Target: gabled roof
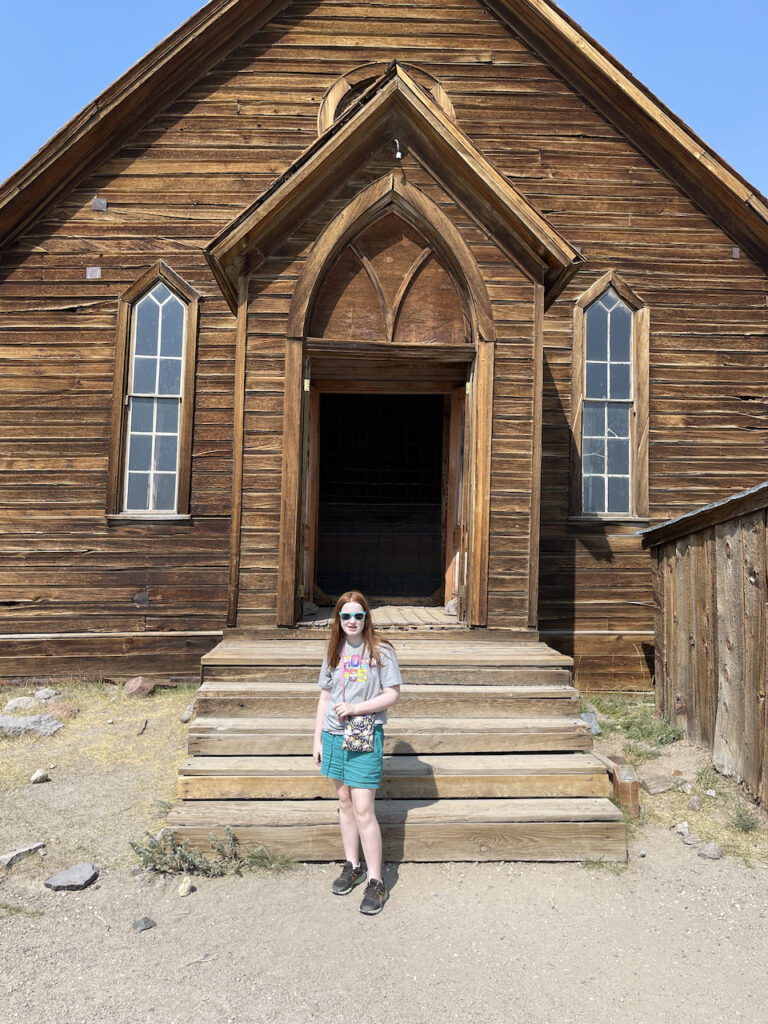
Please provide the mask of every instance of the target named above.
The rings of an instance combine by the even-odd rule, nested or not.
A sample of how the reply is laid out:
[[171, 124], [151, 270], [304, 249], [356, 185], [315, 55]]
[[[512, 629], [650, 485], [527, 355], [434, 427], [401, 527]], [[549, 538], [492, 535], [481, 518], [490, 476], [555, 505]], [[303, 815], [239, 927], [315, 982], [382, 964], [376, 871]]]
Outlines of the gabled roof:
[[[118, 80], [72, 120], [0, 188], [0, 249], [10, 243], [65, 190], [72, 187], [195, 81], [286, 6], [289, 0], [213, 0]], [[736, 241], [764, 266], [768, 266], [768, 200], [752, 187], [550, 0], [484, 0], [500, 17], [677, 184]]]
[[310, 210], [332, 194], [383, 139], [397, 137], [403, 149], [413, 152], [444, 187], [533, 279], [544, 284], [546, 298], [551, 301], [578, 269], [584, 258], [482, 155], [458, 127], [397, 62], [393, 62], [378, 80], [277, 179], [273, 186], [212, 240], [205, 250], [207, 258], [233, 310], [235, 306], [242, 259], [256, 252], [258, 258], [269, 253]]

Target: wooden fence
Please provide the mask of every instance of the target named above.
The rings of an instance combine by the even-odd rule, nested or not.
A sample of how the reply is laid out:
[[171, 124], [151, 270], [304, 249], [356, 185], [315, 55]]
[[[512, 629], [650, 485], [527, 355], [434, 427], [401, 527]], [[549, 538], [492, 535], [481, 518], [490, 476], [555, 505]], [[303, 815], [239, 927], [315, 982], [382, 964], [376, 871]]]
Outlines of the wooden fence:
[[766, 516], [768, 508], [768, 483], [643, 532], [643, 544], [653, 550], [656, 612], [655, 631], [655, 679], [657, 710], [686, 731], [690, 740], [710, 746], [717, 769], [743, 783], [764, 804], [768, 803], [768, 730], [766, 726], [766, 575], [768, 564], [766, 549]]

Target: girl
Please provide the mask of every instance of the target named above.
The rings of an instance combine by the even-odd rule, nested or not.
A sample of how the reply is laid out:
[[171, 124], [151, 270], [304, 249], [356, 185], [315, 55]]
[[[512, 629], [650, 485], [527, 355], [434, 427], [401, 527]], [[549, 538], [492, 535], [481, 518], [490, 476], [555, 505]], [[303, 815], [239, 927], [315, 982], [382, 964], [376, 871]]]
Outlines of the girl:
[[[333, 779], [337, 790], [342, 841], [346, 860], [340, 876], [332, 883], [332, 893], [344, 896], [366, 879], [366, 863], [370, 876], [360, 908], [361, 913], [372, 915], [380, 912], [389, 895], [381, 877], [382, 841], [374, 806], [376, 792], [381, 782], [383, 763], [383, 725], [386, 720], [386, 709], [398, 702], [402, 680], [393, 647], [375, 635], [369, 605], [361, 592], [351, 591], [342, 595], [336, 603], [328, 646], [319, 677], [320, 694], [317, 710], [314, 740], [314, 760], [325, 776]], [[372, 752], [362, 752], [343, 749], [344, 724], [348, 717], [375, 714]], [[359, 853], [361, 843], [365, 862], [361, 863]]]

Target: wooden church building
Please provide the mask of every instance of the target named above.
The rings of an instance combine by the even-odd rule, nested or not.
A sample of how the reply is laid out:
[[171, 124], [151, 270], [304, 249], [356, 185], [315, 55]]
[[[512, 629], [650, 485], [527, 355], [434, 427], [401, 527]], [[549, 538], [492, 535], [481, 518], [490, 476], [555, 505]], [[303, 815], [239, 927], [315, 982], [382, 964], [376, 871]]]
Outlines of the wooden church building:
[[[651, 687], [654, 614], [651, 563], [638, 534], [648, 526], [762, 481], [768, 474], [768, 203], [550, 0], [395, 0], [374, 4], [321, 0], [213, 0], [71, 121], [0, 189], [1, 675], [196, 671], [215, 645], [229, 643], [240, 669], [226, 678], [233, 687], [259, 659], [258, 642], [309, 644], [305, 675], [313, 676], [326, 603], [353, 586], [379, 603], [379, 619], [415, 648], [413, 675], [472, 648], [489, 671], [501, 671], [506, 645], [528, 644], [530, 668], [572, 671], [581, 688], [639, 690]], [[269, 686], [288, 678], [274, 661]]]

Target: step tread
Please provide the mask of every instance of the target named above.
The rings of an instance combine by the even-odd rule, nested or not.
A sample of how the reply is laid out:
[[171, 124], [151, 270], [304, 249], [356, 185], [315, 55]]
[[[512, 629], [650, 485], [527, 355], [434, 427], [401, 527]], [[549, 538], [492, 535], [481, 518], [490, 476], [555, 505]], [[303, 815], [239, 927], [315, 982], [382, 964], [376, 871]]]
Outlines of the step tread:
[[[389, 776], [518, 775], [555, 773], [560, 774], [604, 774], [606, 770], [603, 762], [593, 755], [582, 753], [559, 754], [439, 755], [384, 755], [384, 775]], [[180, 775], [191, 777], [246, 777], [317, 776], [318, 769], [307, 755], [263, 756], [208, 756], [202, 755], [187, 759], [180, 768]]]
[[[560, 717], [546, 718], [542, 717], [530, 718], [519, 717], [499, 718], [420, 718], [398, 717], [387, 722], [387, 733], [390, 740], [399, 733], [419, 734], [439, 732], [443, 735], [473, 733], [504, 733], [571, 732], [586, 733], [591, 732], [589, 725], [580, 718]], [[315, 722], [313, 718], [253, 717], [198, 717], [190, 724], [190, 735], [233, 734], [244, 734], [313, 735]]]
[[[398, 800], [376, 800], [376, 816], [381, 825], [405, 822], [408, 826], [423, 824], [445, 824], [549, 822], [623, 822], [622, 812], [605, 797], [574, 797], [564, 798]], [[316, 801], [203, 800], [199, 801], [180, 801], [173, 805], [168, 817], [168, 826], [208, 826], [212, 827], [256, 825], [274, 827], [304, 825], [338, 825], [338, 811], [335, 801]]]
[[[411, 640], [399, 638], [395, 648], [400, 666], [455, 667], [469, 667], [485, 665], [498, 668], [572, 666], [572, 659], [539, 642], [529, 643], [503, 643], [491, 641], [477, 641], [470, 643], [457, 639], [429, 639]], [[320, 638], [316, 640], [298, 639], [253, 641], [237, 639], [224, 641], [200, 659], [203, 666], [252, 664], [261, 666], [280, 665], [313, 666], [317, 672], [327, 646], [327, 639]]]
[[[468, 696], [474, 698], [483, 695], [507, 695], [523, 698], [558, 698], [579, 696], [576, 688], [562, 683], [538, 684], [471, 684], [415, 683], [404, 685], [403, 695], [409, 694], [431, 696]], [[301, 696], [318, 696], [320, 691], [317, 682], [267, 682], [257, 681], [247, 682], [234, 680], [230, 681], [216, 679], [204, 682], [195, 693], [198, 698], [213, 697], [287, 696], [295, 693]]]

